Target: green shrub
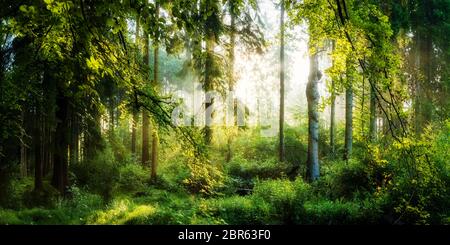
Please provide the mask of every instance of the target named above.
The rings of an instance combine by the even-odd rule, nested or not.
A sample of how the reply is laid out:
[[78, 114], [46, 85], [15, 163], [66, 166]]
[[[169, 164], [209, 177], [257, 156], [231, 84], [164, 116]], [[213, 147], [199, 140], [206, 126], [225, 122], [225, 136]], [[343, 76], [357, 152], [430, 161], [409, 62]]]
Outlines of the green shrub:
[[155, 204], [156, 209], [154, 214], [146, 219], [144, 220], [145, 224], [171, 224], [175, 225], [186, 224], [190, 224], [191, 220], [194, 215], [196, 207], [196, 200], [194, 196], [190, 195], [185, 192], [169, 192], [165, 190], [149, 189], [146, 193], [146, 195], [138, 198], [134, 198], [134, 201], [139, 204], [144, 204], [151, 203]]
[[358, 220], [359, 220], [359, 205], [355, 203], [349, 202], [332, 201], [328, 200], [325, 200], [317, 202], [308, 202], [304, 204], [305, 210], [305, 216], [304, 216], [306, 224], [323, 224], [327, 225], [340, 224], [351, 224]]
[[31, 209], [27, 209], [19, 212], [18, 217], [21, 220], [26, 224], [34, 225], [37, 224], [53, 225], [60, 224], [70, 224], [70, 217], [64, 210], [60, 209], [55, 209], [51, 210], [39, 208], [33, 208]]
[[59, 191], [52, 186], [46, 181], [44, 181], [42, 190], [34, 190], [34, 186], [32, 187], [30, 186], [27, 191], [23, 194], [23, 202], [26, 207], [45, 207], [49, 208], [54, 207], [56, 203], [60, 197], [60, 195]]
[[296, 197], [296, 193], [294, 185], [291, 181], [287, 180], [270, 180], [266, 181], [257, 182], [254, 189], [253, 193], [253, 197], [260, 198], [268, 203], [272, 206], [272, 210], [276, 220], [278, 220], [283, 223], [290, 223], [293, 216], [292, 214], [293, 208], [293, 203]]
[[301, 178], [297, 178], [295, 181], [283, 180], [270, 180], [257, 182], [252, 196], [258, 199], [260, 198], [271, 205], [274, 219], [279, 223], [284, 224], [294, 223], [297, 219], [303, 215], [304, 211], [303, 204], [310, 196], [310, 187]]
[[232, 225], [262, 225], [271, 223], [271, 209], [270, 205], [261, 199], [248, 197], [236, 196], [230, 197], [204, 200], [199, 204], [198, 215], [209, 218], [208, 220], [214, 220], [217, 222], [221, 222]]
[[9, 208], [11, 208], [15, 206], [17, 207], [18, 205], [14, 203], [13, 199], [10, 195], [12, 191], [11, 190], [13, 186], [11, 184], [12, 174], [14, 169], [10, 166], [2, 168], [0, 168], [0, 207]]
[[75, 182], [78, 186], [85, 187], [90, 191], [100, 195], [106, 200], [108, 200], [112, 197], [113, 191], [115, 184], [119, 179], [119, 170], [113, 154], [111, 148], [107, 147], [103, 151], [98, 153], [98, 154], [94, 159], [81, 163], [71, 166], [72, 171], [76, 177]]
[[372, 179], [372, 175], [367, 166], [363, 165], [360, 161], [353, 159], [349, 161], [336, 161], [328, 162], [322, 169], [322, 177], [318, 182], [314, 184], [316, 190], [323, 195], [332, 199], [341, 199], [339, 198], [351, 199], [358, 195], [371, 193], [375, 188], [375, 184]]
[[0, 209], [0, 225], [16, 225], [25, 224], [17, 217], [17, 213], [16, 211]]
[[153, 215], [145, 220], [145, 224], [158, 225], [177, 225], [190, 224], [192, 219], [193, 211], [191, 210], [179, 209], [168, 207], [166, 207], [160, 206]]
[[216, 194], [219, 189], [223, 187], [224, 181], [224, 176], [222, 171], [215, 165], [211, 163], [205, 159], [200, 159], [189, 153], [186, 157], [187, 159], [187, 166], [189, 170], [189, 176], [183, 180], [183, 183], [189, 192], [194, 193], [199, 193], [203, 195], [212, 195]]
[[64, 201], [61, 208], [71, 209], [77, 212], [70, 212], [78, 216], [86, 216], [95, 209], [99, 209], [103, 207], [104, 203], [103, 198], [99, 195], [90, 193], [85, 190], [79, 188], [75, 186], [71, 186], [70, 190], [69, 190], [71, 194], [71, 198]]
[[236, 140], [234, 144], [234, 148], [235, 156], [245, 156], [246, 159], [255, 161], [259, 161], [267, 159], [272, 157], [276, 151], [275, 144], [276, 146], [275, 139], [271, 137], [261, 137], [261, 128], [257, 128], [248, 132], [241, 131], [239, 136]]
[[352, 201], [344, 201], [338, 200], [334, 201], [321, 199], [323, 200], [311, 201], [305, 202], [304, 207], [305, 213], [296, 223], [303, 224], [332, 225], [364, 224], [378, 224], [382, 223], [383, 213], [382, 199], [367, 199], [359, 201], [358, 200]]
[[448, 215], [450, 203], [450, 182], [445, 168], [448, 168], [448, 163], [450, 142], [448, 136], [449, 129], [437, 130], [433, 130], [431, 127], [426, 130], [422, 138], [417, 140], [411, 139], [403, 139], [401, 143], [395, 143], [391, 151], [394, 171], [392, 183], [386, 188], [390, 195], [391, 205], [398, 218], [398, 223], [417, 224], [441, 223], [441, 215]]
[[289, 165], [285, 163], [279, 163], [275, 158], [271, 158], [261, 161], [248, 160], [244, 158], [237, 156], [229, 163], [227, 163], [226, 168], [228, 174], [234, 177], [238, 177], [242, 179], [250, 180], [257, 177], [261, 179], [274, 179], [284, 177], [286, 176], [286, 172], [289, 170]]
[[307, 135], [307, 132], [303, 132], [303, 129], [290, 127], [286, 127], [285, 132], [285, 146], [286, 150], [285, 153], [285, 157], [286, 161], [292, 169], [287, 170], [288, 177], [299, 176], [304, 176], [306, 173], [306, 167], [307, 157], [307, 147], [305, 135]]
[[24, 207], [24, 197], [27, 197], [26, 193], [28, 193], [32, 191], [34, 187], [34, 183], [33, 178], [30, 177], [20, 178], [16, 176], [9, 176], [7, 181], [3, 187], [5, 188], [4, 192], [4, 196], [1, 197], [2, 201], [1, 206], [5, 208], [18, 210]]
[[132, 192], [142, 191], [145, 187], [150, 177], [148, 172], [141, 165], [133, 163], [129, 163], [119, 167], [119, 172], [118, 187], [120, 191], [128, 193], [134, 193]]

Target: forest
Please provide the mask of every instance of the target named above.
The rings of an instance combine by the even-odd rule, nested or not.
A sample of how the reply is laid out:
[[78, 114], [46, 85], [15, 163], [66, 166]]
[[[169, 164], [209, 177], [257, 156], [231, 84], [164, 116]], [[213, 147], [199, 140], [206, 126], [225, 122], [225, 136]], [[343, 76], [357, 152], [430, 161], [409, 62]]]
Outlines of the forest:
[[393, 225], [435, 225], [450, 224], [450, 99], [450, 0], [127, 0], [107, 1], [85, 0], [0, 0], [0, 225], [96, 225], [335, 225], [358, 224]]

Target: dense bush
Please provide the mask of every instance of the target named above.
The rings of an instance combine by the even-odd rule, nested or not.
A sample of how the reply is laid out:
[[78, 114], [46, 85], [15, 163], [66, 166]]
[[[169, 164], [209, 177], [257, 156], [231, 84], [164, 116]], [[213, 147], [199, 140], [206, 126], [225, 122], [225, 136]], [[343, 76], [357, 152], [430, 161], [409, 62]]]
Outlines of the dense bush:
[[223, 172], [215, 165], [209, 162], [208, 160], [195, 157], [193, 154], [189, 153], [187, 157], [187, 167], [189, 170], [189, 176], [183, 180], [184, 186], [192, 193], [199, 193], [203, 195], [212, 195], [216, 194], [218, 189], [222, 188], [224, 183], [224, 179]]
[[106, 147], [103, 151], [99, 152], [94, 159], [71, 166], [71, 170], [75, 177], [74, 182], [78, 185], [86, 188], [90, 191], [100, 195], [107, 200], [111, 198], [112, 196], [115, 184], [119, 179], [119, 171], [118, 164], [115, 159], [114, 155], [110, 147]]
[[20, 178], [16, 176], [8, 176], [8, 180], [4, 186], [4, 193], [2, 193], [1, 201], [0, 205], [5, 208], [14, 209], [19, 209], [24, 207], [24, 196], [25, 192], [31, 192], [34, 186], [32, 178]]
[[246, 159], [256, 161], [260, 160], [264, 160], [273, 157], [276, 152], [276, 139], [272, 137], [264, 137], [261, 133], [262, 128], [255, 128], [254, 130], [250, 130], [241, 132], [240, 136], [236, 139], [233, 145], [235, 154], [233, 155], [238, 155], [245, 156]]
[[59, 191], [52, 186], [46, 181], [45, 181], [41, 190], [34, 190], [34, 184], [32, 185], [28, 185], [26, 190], [24, 191], [23, 196], [23, 204], [27, 207], [53, 207], [57, 201], [61, 198], [59, 195]]
[[226, 173], [227, 173], [225, 194], [236, 194], [245, 195], [250, 194], [257, 180], [285, 178], [290, 170], [292, 169], [288, 163], [281, 163], [274, 158], [270, 158], [263, 161], [249, 160], [240, 156], [236, 156], [228, 163], [226, 163], [225, 168]]
[[307, 153], [307, 149], [306, 138], [304, 138], [306, 132], [303, 132], [299, 127], [295, 128], [291, 127], [287, 127], [285, 131], [285, 145], [286, 151], [285, 158], [287, 162], [291, 168], [288, 172], [288, 177], [299, 176], [305, 176], [306, 172]]
[[333, 199], [344, 198], [351, 199], [356, 195], [360, 195], [365, 193], [372, 192], [374, 188], [374, 184], [371, 173], [367, 165], [357, 160], [351, 159], [349, 162], [339, 160], [337, 161], [327, 162], [322, 169], [322, 177], [315, 185], [317, 190], [323, 194]]
[[150, 177], [149, 172], [144, 169], [140, 164], [133, 163], [129, 163], [119, 167], [118, 171], [119, 177], [117, 184], [119, 191], [129, 193], [134, 193], [140, 191], [144, 189]]
[[[259, 198], [270, 204], [272, 208], [272, 214], [274, 217], [274, 219], [281, 223], [291, 223], [294, 216], [294, 206], [297, 208], [301, 207], [303, 199], [297, 196], [297, 192], [296, 187], [302, 188], [301, 183], [300, 185], [301, 179], [296, 182], [292, 182], [288, 180], [270, 180], [268, 181], [257, 182], [254, 189], [253, 197]], [[294, 201], [296, 204], [298, 205], [294, 205]]]
[[99, 209], [104, 205], [103, 200], [99, 195], [92, 194], [73, 186], [69, 191], [72, 197], [64, 200], [59, 199], [53, 203], [51, 207], [36, 207], [28, 209], [24, 209], [19, 211], [5, 210], [0, 209], [0, 224], [26, 224], [30, 225], [37, 224], [85, 224], [87, 215], [88, 216], [97, 209]]
[[229, 175], [234, 177], [238, 177], [244, 179], [252, 179], [257, 177], [261, 179], [274, 179], [284, 177], [286, 176], [286, 172], [290, 169], [288, 164], [279, 162], [274, 158], [270, 158], [263, 161], [248, 160], [248, 159], [238, 156], [230, 162], [226, 164], [225, 168]]
[[389, 194], [391, 205], [398, 217], [397, 223], [419, 224], [440, 223], [443, 217], [448, 217], [450, 212], [448, 208], [450, 204], [450, 179], [448, 173], [450, 153], [447, 151], [450, 147], [449, 135], [448, 133], [450, 128], [448, 124], [447, 127], [441, 130], [435, 130], [428, 128], [421, 139], [416, 140], [408, 139], [403, 139], [401, 143], [394, 143], [389, 157], [392, 157], [394, 173], [392, 183], [387, 186], [386, 190]]

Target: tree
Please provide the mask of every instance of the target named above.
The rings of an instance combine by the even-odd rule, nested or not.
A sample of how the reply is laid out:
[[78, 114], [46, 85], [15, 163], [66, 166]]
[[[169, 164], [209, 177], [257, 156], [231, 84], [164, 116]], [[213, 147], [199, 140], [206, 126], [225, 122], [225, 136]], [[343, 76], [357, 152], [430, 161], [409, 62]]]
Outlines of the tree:
[[[142, 115], [142, 150], [141, 161], [144, 166], [147, 166], [150, 162], [150, 151], [149, 153], [150, 145], [150, 125], [149, 114], [147, 110], [143, 110]], [[145, 27], [143, 32], [144, 40], [144, 47], [143, 64], [145, 65], [147, 72], [146, 71], [147, 77], [143, 79], [147, 80], [145, 81], [149, 81], [150, 80], [148, 78], [149, 74], [148, 70], [150, 66], [149, 62], [150, 62], [149, 58], [150, 46], [149, 48], [150, 43], [148, 29], [147, 31]], [[149, 86], [150, 84], [151, 86], [150, 82], [147, 82]]]
[[[137, 131], [139, 116], [138, 112], [139, 112], [137, 103], [135, 102], [132, 106], [132, 122], [131, 143], [131, 150], [132, 154], [136, 155], [137, 135]], [[138, 59], [140, 51], [140, 18], [139, 14], [136, 14], [135, 29], [135, 35], [136, 55], [136, 59]]]
[[310, 72], [307, 86], [306, 93], [308, 104], [308, 164], [308, 178], [313, 181], [318, 179], [320, 175], [319, 164], [319, 115], [318, 111], [320, 96], [318, 89], [318, 84], [322, 76], [321, 72], [319, 71], [318, 56], [317, 50], [311, 50], [310, 59]]
[[56, 146], [54, 154], [53, 172], [52, 185], [62, 193], [66, 193], [69, 185], [68, 172], [68, 149], [69, 145], [68, 138], [68, 131], [67, 127], [68, 123], [68, 108], [69, 104], [68, 99], [61, 90], [59, 87], [57, 97], [57, 108], [56, 115], [57, 123], [56, 130], [55, 134], [57, 135], [56, 140]]
[[204, 80], [203, 84], [205, 93], [205, 119], [204, 138], [207, 145], [211, 144], [213, 135], [212, 126], [215, 114], [213, 93], [217, 87], [215, 83], [217, 78], [222, 75], [217, 66], [215, 54], [216, 38], [219, 36], [216, 27], [222, 26], [219, 14], [219, 2], [215, 0], [203, 3], [202, 13], [206, 16], [206, 20], [204, 24], [205, 28], [204, 34], [205, 50]]
[[377, 107], [376, 101], [376, 92], [374, 88], [374, 87], [371, 86], [370, 91], [370, 104], [369, 111], [370, 109], [369, 126], [369, 140], [372, 142], [376, 140], [377, 133], [376, 114], [376, 109], [377, 111], [376, 105]]
[[[330, 116], [330, 143], [331, 155], [334, 157], [336, 150], [336, 85], [335, 78], [331, 77], [331, 85], [330, 90], [331, 95]], [[333, 41], [332, 44], [332, 48], [333, 52], [335, 48], [334, 46], [335, 44]]]
[[[235, 57], [236, 35], [237, 30], [236, 25], [236, 19], [239, 15], [238, 11], [239, 9], [237, 5], [239, 1], [233, 0], [229, 0], [228, 5], [230, 17], [230, 32], [229, 34], [230, 38], [229, 59], [228, 82], [228, 88], [229, 92], [228, 96], [231, 96], [234, 91], [234, 87], [236, 82], [235, 75]], [[232, 148], [233, 134], [236, 126], [238, 126], [237, 111], [237, 102], [235, 98], [233, 98], [232, 107], [233, 113], [232, 118], [233, 116], [233, 123], [232, 127], [227, 129], [228, 133], [227, 146], [227, 153], [226, 160], [227, 162], [231, 161], [233, 153]], [[226, 116], [230, 116], [229, 114]]]
[[284, 124], [285, 98], [284, 100], [285, 94], [285, 37], [285, 29], [284, 25], [285, 25], [284, 21], [285, 15], [285, 5], [284, 0], [281, 0], [280, 21], [280, 94], [279, 127], [279, 159], [282, 163], [285, 159], [285, 154], [284, 131]]
[[[151, 170], [151, 179], [155, 180], [157, 176], [158, 156], [158, 150], [159, 138], [157, 126], [156, 124], [153, 124], [152, 137], [152, 147]], [[154, 64], [153, 68], [154, 68], [153, 72], [154, 76], [153, 81], [153, 87], [156, 88], [158, 87], [159, 75], [159, 28], [156, 28], [155, 42], [154, 47]], [[155, 15], [157, 19], [159, 19], [159, 15], [160, 9], [159, 3], [155, 4], [156, 13]]]
[[345, 105], [346, 103], [345, 110], [345, 139], [344, 156], [344, 160], [349, 160], [352, 152], [353, 134], [353, 93], [352, 84], [350, 83], [346, 89], [345, 94]]
[[[444, 65], [449, 59], [448, 45], [449, 41], [448, 33], [450, 20], [447, 15], [441, 14], [450, 11], [450, 2], [438, 0], [411, 0], [397, 7], [394, 18], [398, 22], [403, 19], [401, 27], [409, 31], [413, 34], [412, 41], [409, 47], [411, 51], [406, 51], [406, 56], [410, 70], [410, 95], [412, 98], [412, 107], [413, 111], [412, 122], [414, 133], [418, 136], [423, 133], [423, 129], [431, 122], [435, 120], [441, 120], [448, 117], [449, 113], [448, 108], [449, 103], [447, 98], [449, 89], [449, 70], [448, 66]], [[407, 17], [399, 14], [404, 12], [407, 12]]]

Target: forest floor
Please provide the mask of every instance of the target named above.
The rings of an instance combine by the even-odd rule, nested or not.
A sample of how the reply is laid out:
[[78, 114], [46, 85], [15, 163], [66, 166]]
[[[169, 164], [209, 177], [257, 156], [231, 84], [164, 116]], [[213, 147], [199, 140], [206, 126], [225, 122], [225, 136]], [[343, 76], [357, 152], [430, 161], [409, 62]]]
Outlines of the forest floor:
[[[257, 137], [254, 132], [248, 132], [237, 138], [233, 144], [234, 154], [231, 162], [225, 162], [226, 146], [216, 147], [210, 156], [212, 169], [196, 169], [177, 148], [167, 148], [163, 154], [166, 158], [162, 160], [157, 181], [149, 182], [149, 170], [131, 159], [114, 162], [111, 146], [100, 155], [96, 161], [71, 167], [72, 185], [67, 198], [60, 199], [46, 178], [44, 191], [37, 193], [33, 191], [33, 178], [12, 178], [8, 200], [0, 210], [0, 224], [359, 224], [450, 223], [448, 207], [448, 187], [443, 179], [423, 180], [417, 180], [424, 185], [421, 195], [424, 201], [418, 205], [412, 202], [405, 203], [410, 185], [402, 182], [406, 177], [395, 179], [397, 184], [390, 184], [392, 179], [380, 177], [396, 168], [389, 168], [386, 160], [379, 160], [381, 166], [376, 166], [374, 161], [367, 158], [362, 147], [355, 144], [354, 158], [347, 162], [321, 154], [321, 179], [310, 184], [300, 176], [305, 176], [306, 146], [301, 131], [288, 129], [286, 144], [288, 149], [286, 163], [279, 163], [274, 156], [276, 139]], [[441, 190], [431, 189], [431, 185], [441, 185]], [[439, 198], [432, 193], [439, 190]]]

